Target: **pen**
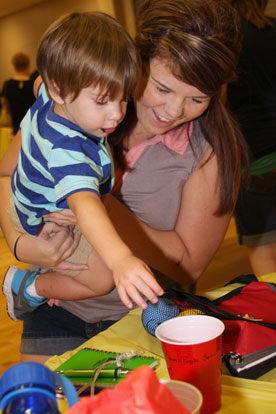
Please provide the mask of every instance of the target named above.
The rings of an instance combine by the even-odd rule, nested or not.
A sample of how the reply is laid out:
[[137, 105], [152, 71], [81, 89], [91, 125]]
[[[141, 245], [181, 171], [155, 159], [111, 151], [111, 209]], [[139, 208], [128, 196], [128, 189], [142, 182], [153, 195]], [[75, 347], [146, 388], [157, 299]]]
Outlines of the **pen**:
[[[56, 372], [59, 374], [64, 374], [65, 376], [76, 377], [90, 377], [94, 375], [96, 371], [96, 369], [68, 369], [66, 370], [61, 370]], [[116, 374], [116, 369], [104, 369], [100, 371], [99, 377], [108, 378], [113, 378]], [[117, 371], [117, 376], [122, 376], [126, 375], [133, 370], [129, 369], [118, 368]]]

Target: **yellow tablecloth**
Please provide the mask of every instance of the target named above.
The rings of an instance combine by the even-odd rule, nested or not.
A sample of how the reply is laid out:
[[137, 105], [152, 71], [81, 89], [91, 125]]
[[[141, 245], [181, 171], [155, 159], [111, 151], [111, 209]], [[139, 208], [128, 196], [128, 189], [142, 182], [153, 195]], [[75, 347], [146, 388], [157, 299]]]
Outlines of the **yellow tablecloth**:
[[[146, 356], [152, 356], [158, 358], [159, 364], [155, 371], [160, 379], [169, 379], [169, 377], [161, 345], [157, 339], [146, 332], [141, 321], [141, 309], [135, 309], [122, 319], [101, 333], [87, 341], [80, 347], [75, 350], [66, 353], [60, 356], [56, 356], [49, 359], [46, 364], [50, 369], [54, 370], [69, 358], [79, 349], [83, 347], [89, 347], [118, 353], [133, 350], [139, 351]], [[221, 414], [276, 414], [276, 368], [257, 380], [259, 381], [235, 378], [225, 374], [223, 375], [222, 392], [222, 407], [218, 413]], [[206, 296], [213, 298], [220, 296], [230, 290], [229, 286], [206, 293]], [[262, 277], [258, 279], [275, 283], [276, 277], [276, 273]]]

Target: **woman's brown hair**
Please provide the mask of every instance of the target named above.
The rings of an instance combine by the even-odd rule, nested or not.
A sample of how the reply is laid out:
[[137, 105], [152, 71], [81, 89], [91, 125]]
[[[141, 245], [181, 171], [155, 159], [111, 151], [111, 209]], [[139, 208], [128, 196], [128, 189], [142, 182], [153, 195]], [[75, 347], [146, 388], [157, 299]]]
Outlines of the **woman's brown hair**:
[[[138, 14], [136, 44], [141, 57], [143, 73], [146, 73], [151, 59], [160, 58], [166, 61], [174, 76], [178, 79], [195, 87], [211, 98], [210, 104], [204, 115], [199, 120], [205, 139], [209, 142], [218, 161], [218, 171], [220, 195], [220, 205], [215, 213], [220, 216], [232, 210], [237, 197], [241, 174], [241, 166], [243, 154], [246, 165], [248, 161], [247, 146], [238, 126], [227, 109], [220, 100], [221, 87], [235, 78], [235, 68], [237, 64], [241, 47], [241, 39], [238, 13], [225, 0], [142, 0]], [[127, 134], [126, 120], [120, 127], [121, 132], [124, 127]]]
[[271, 18], [265, 14], [265, 10], [268, 2], [268, 0], [228, 0], [231, 5], [237, 10], [240, 16], [244, 18], [259, 29], [261, 29], [268, 25], [271, 26], [274, 24]]

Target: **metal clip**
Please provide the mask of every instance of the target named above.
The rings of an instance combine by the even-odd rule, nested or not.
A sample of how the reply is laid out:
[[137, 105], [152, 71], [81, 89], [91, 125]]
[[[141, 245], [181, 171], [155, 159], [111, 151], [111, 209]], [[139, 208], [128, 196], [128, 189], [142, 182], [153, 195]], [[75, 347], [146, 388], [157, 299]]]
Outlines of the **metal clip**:
[[230, 360], [228, 359], [232, 359], [236, 362], [235, 363], [239, 364], [243, 362], [242, 361], [243, 359], [241, 354], [233, 352], [229, 352], [225, 354], [224, 354], [222, 358], [223, 363], [224, 362]]

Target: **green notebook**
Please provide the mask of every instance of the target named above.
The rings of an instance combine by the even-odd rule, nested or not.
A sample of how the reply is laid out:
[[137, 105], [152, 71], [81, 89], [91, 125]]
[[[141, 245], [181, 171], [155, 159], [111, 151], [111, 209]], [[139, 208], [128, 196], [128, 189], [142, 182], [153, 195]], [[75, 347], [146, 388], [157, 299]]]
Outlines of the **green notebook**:
[[[101, 365], [112, 360], [116, 360], [117, 353], [104, 351], [91, 348], [83, 348], [75, 354], [54, 371], [61, 372], [65, 375], [74, 383], [89, 382], [93, 376], [96, 369]], [[152, 357], [146, 357], [138, 355], [122, 359], [123, 369], [118, 368], [118, 365], [114, 362], [103, 368], [96, 382], [97, 385], [104, 387], [105, 384], [108, 387], [112, 385], [114, 386], [126, 376], [129, 371], [144, 365], [150, 366], [153, 368], [158, 365], [158, 360]]]

